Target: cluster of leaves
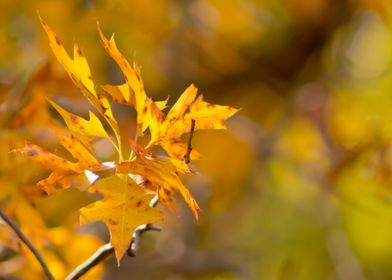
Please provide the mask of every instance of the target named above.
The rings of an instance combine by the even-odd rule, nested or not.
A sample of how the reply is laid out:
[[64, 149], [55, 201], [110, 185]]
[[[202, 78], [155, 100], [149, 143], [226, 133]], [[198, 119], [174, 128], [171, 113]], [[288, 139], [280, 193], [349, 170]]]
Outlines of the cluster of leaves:
[[[163, 221], [163, 213], [151, 204], [152, 197], [156, 196], [162, 204], [172, 209], [175, 205], [175, 193], [179, 192], [191, 209], [197, 220], [199, 205], [179, 178], [179, 174], [195, 174], [196, 172], [189, 164], [190, 159], [199, 159], [200, 154], [179, 139], [183, 134], [202, 129], [225, 129], [224, 121], [238, 111], [231, 107], [212, 104], [204, 101], [202, 95], [197, 96], [197, 88], [193, 85], [189, 86], [166, 115], [163, 111], [166, 106], [166, 101], [154, 101], [146, 95], [140, 69], [136, 66], [132, 67], [119, 51], [113, 37], [109, 41], [98, 27], [98, 29], [104, 48], [118, 65], [127, 81], [120, 85], [102, 85], [99, 89], [94, 83], [86, 58], [80, 47], [75, 44], [73, 59], [67, 54], [58, 37], [41, 18], [41, 23], [48, 36], [50, 44], [54, 54], [73, 82], [93, 106], [99, 114], [89, 111], [89, 120], [69, 112], [53, 101], [49, 101], [54, 108], [63, 118], [68, 129], [59, 135], [61, 145], [67, 150], [74, 160], [70, 160], [54, 154], [35, 144], [29, 143], [14, 151], [51, 170], [50, 176], [38, 182], [38, 186], [50, 196], [64, 189], [73, 187], [83, 191], [100, 193], [104, 197], [80, 209], [80, 222], [103, 221], [109, 229], [111, 241], [118, 263], [130, 245], [132, 234], [139, 226]], [[110, 98], [113, 103], [124, 104], [135, 110], [137, 126], [135, 138], [128, 141], [131, 151], [129, 155], [124, 154], [122, 134], [111, 107]], [[98, 139], [107, 139], [114, 147], [118, 155], [118, 162], [100, 162], [95, 155], [94, 142]], [[167, 156], [153, 155], [151, 148], [155, 146], [161, 146], [166, 152]], [[137, 140], [149, 136], [149, 144], [144, 147]], [[96, 180], [89, 179], [93, 173]]]

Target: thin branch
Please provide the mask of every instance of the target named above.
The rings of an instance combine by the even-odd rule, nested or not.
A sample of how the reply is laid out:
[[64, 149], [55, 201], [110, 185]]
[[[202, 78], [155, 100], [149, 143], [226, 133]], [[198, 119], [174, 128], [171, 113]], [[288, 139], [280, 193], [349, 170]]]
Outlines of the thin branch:
[[184, 162], [187, 164], [191, 163], [190, 162], [190, 155], [192, 151], [192, 145], [191, 147], [193, 135], [195, 128], [196, 121], [193, 118], [191, 121], [191, 126], [190, 135], [188, 141], [188, 145], [187, 152], [184, 158]]
[[3, 220], [10, 226], [19, 238], [28, 248], [33, 254], [37, 260], [40, 264], [46, 276], [49, 280], [53, 280], [55, 279], [51, 273], [47, 265], [37, 249], [34, 246], [23, 233], [20, 229], [18, 225], [0, 208], [0, 215]]
[[151, 224], [147, 224], [143, 226], [138, 228], [133, 234], [131, 243], [128, 249], [127, 250], [127, 255], [130, 257], [135, 257], [137, 252], [139, 248], [140, 241], [142, 234], [148, 231], [161, 231], [161, 228], [153, 225]]
[[[78, 279], [85, 274], [91, 269], [103, 261], [114, 253], [114, 249], [110, 243], [107, 243], [99, 248], [92, 256], [83, 263], [78, 266], [72, 273], [67, 276], [66, 280], [74, 280]], [[141, 234], [147, 231], [158, 231], [162, 230], [159, 227], [149, 224], [138, 227], [139, 228], [134, 232], [131, 243], [126, 253], [131, 257], [135, 257]]]
[[114, 253], [114, 249], [110, 243], [107, 243], [99, 248], [92, 256], [83, 263], [76, 268], [72, 273], [67, 276], [66, 280], [73, 280], [78, 279], [85, 274], [92, 268], [101, 262]]

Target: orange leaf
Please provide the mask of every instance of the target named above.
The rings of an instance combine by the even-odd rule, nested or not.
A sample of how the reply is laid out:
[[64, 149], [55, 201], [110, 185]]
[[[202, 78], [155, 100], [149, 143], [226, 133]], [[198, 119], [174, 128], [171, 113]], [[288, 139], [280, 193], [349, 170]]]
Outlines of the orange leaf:
[[64, 187], [58, 187], [57, 182], [58, 182], [66, 177], [67, 175], [61, 172], [53, 172], [48, 176], [49, 177], [39, 181], [37, 184], [40, 188], [48, 194], [52, 194], [63, 188]]
[[12, 152], [17, 152], [33, 161], [38, 163], [44, 167], [61, 173], [65, 173], [71, 171], [78, 173], [84, 172], [79, 164], [71, 162], [58, 156], [53, 154], [34, 144], [30, 143], [26, 143], [24, 148], [17, 149]]
[[84, 192], [91, 184], [84, 173], [78, 174], [67, 174], [56, 172], [52, 172], [48, 178], [41, 180], [36, 184], [49, 195], [57, 192], [66, 188], [75, 187]]
[[8, 207], [12, 212], [16, 219], [22, 231], [37, 248], [38, 249], [42, 249], [44, 245], [48, 243], [49, 238], [46, 226], [40, 214], [21, 193], [16, 193], [13, 197]]
[[198, 211], [199, 207], [189, 191], [182, 183], [177, 174], [176, 168], [170, 160], [162, 158], [151, 158], [140, 156], [133, 161], [121, 162], [116, 167], [116, 171], [119, 173], [125, 173], [141, 175], [144, 179], [149, 181], [156, 185], [159, 196], [162, 203], [168, 206], [173, 206], [173, 197], [174, 191], [179, 191], [191, 209], [196, 219], [198, 219]]
[[129, 142], [132, 150], [134, 151], [135, 155], [146, 155], [151, 156], [152, 154], [152, 153], [143, 147], [135, 141], [131, 139], [129, 139]]

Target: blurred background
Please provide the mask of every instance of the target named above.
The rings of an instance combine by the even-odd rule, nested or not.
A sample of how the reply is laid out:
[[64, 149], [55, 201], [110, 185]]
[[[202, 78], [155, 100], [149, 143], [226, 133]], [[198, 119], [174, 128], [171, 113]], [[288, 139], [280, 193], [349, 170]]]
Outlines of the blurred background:
[[[54, 58], [37, 16], [37, 10], [59, 36], [69, 53], [75, 41], [85, 50], [96, 84], [121, 83], [123, 79], [120, 71], [101, 46], [96, 28], [97, 20], [107, 37], [115, 31], [118, 47], [130, 61], [136, 61], [141, 67], [147, 94], [155, 100], [169, 99], [171, 105], [190, 83], [194, 83], [210, 102], [242, 108], [228, 123], [229, 131], [204, 131], [195, 133], [193, 146], [204, 156], [196, 164], [203, 175], [184, 179], [202, 208], [200, 223], [195, 222], [190, 211], [180, 200], [176, 214], [168, 214], [162, 232], [143, 235], [139, 255], [135, 258], [125, 257], [119, 269], [112, 258], [100, 272], [102, 279], [270, 279], [333, 280], [392, 279], [392, 39], [392, 2], [388, 0], [197, 0], [126, 1], [82, 0], [21, 1], [0, 0], [0, 117], [1, 199], [6, 199], [5, 193], [20, 193], [28, 207], [38, 207], [48, 234], [57, 236], [60, 245], [76, 253], [85, 243], [65, 238], [68, 228], [77, 228], [77, 209], [88, 200], [82, 193], [55, 194], [62, 198], [60, 203], [45, 196], [33, 185], [48, 172], [26, 161], [9, 155], [8, 151], [23, 144], [25, 139], [52, 149], [56, 148], [54, 119], [60, 119], [46, 104], [45, 97], [52, 98], [79, 115], [86, 114], [86, 102]], [[1, 255], [0, 279], [7, 279], [19, 270], [28, 280], [33, 270], [14, 263], [12, 257]], [[116, 106], [115, 111], [125, 131], [132, 135], [134, 127], [130, 121], [135, 116], [122, 106]], [[102, 144], [100, 158], [110, 158], [112, 152]], [[22, 225], [25, 212], [13, 215]], [[70, 268], [81, 262], [71, 255]], [[95, 226], [103, 231], [102, 225]]]

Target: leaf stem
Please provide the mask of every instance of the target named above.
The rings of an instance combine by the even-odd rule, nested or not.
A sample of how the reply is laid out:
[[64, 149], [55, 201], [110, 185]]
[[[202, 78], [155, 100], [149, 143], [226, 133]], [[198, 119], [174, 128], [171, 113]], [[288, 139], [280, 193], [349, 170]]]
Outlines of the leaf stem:
[[19, 238], [28, 248], [33, 254], [41, 266], [48, 280], [53, 280], [55, 279], [53, 275], [51, 273], [46, 263], [42, 257], [39, 252], [23, 233], [17, 224], [0, 208], [0, 215], [3, 220], [12, 228], [15, 233]]
[[111, 143], [114, 147], [118, 153], [119, 155], [119, 160], [120, 162], [122, 157], [121, 154], [121, 148], [118, 147], [118, 144], [117, 146], [113, 139], [109, 136], [109, 138], [108, 138]]
[[[134, 155], [134, 151], [135, 150], [131, 149], [130, 154], [128, 160], [131, 161], [133, 159]], [[134, 142], [137, 142], [138, 138], [138, 135], [137, 132], [134, 138]]]
[[112, 128], [113, 130], [116, 137], [116, 138], [118, 145], [119, 161], [121, 162], [123, 161], [122, 148], [121, 137], [113, 127]]
[[122, 149], [121, 136], [120, 136], [118, 127], [115, 126], [119, 126], [112, 123], [112, 121], [111, 121], [106, 118], [104, 113], [99, 111], [107, 123], [108, 123], [112, 130], [115, 136], [117, 142], [117, 146], [115, 143], [112, 138], [112, 137], [109, 136], [109, 139], [117, 151], [119, 155], [119, 161], [122, 162], [123, 160]]

